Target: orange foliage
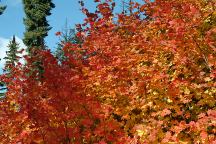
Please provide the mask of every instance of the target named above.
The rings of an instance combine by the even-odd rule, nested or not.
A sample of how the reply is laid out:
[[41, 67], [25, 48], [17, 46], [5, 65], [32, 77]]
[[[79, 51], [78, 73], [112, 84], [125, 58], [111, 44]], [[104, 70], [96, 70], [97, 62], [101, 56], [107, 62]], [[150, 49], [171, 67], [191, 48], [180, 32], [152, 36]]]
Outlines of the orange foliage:
[[[215, 143], [215, 130], [216, 112], [215, 108], [216, 82], [216, 51], [215, 36], [216, 16], [215, 9], [216, 3], [212, 1], [196, 0], [156, 0], [142, 5], [136, 3], [132, 14], [128, 15], [120, 14], [114, 16], [113, 11], [114, 4], [111, 0], [107, 2], [99, 2], [96, 13], [90, 13], [87, 9], [82, 8], [87, 17], [84, 24], [78, 26], [80, 30], [82, 26], [82, 34], [76, 34], [84, 41], [82, 46], [69, 43], [65, 44], [64, 51], [67, 59], [60, 65], [48, 50], [40, 52], [44, 70], [43, 77], [37, 80], [37, 72], [33, 71], [32, 63], [36, 59], [27, 59], [28, 65], [15, 68], [13, 72], [13, 77], [4, 77], [9, 89], [5, 98], [1, 102], [1, 120], [0, 124], [1, 130], [0, 136], [2, 143], [15, 143], [19, 142], [26, 143], [97, 143], [101, 144], [110, 143], [172, 143]], [[91, 57], [83, 58], [84, 49]]]

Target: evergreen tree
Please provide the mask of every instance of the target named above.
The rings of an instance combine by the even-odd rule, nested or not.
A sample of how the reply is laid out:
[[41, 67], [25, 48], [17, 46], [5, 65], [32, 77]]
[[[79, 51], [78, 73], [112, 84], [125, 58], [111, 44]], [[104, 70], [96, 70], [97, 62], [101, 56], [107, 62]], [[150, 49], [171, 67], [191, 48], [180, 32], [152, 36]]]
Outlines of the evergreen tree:
[[4, 98], [5, 94], [5, 89], [6, 91], [5, 84], [2, 82], [0, 82], [0, 99], [3, 98]]
[[132, 2], [134, 1], [130, 0], [122, 0], [122, 12], [123, 14], [127, 14], [129, 11], [129, 14], [132, 14], [133, 13], [133, 9], [132, 6], [133, 8]]
[[[79, 28], [74, 29], [68, 28], [67, 22], [66, 20], [65, 28], [61, 31], [63, 32], [57, 32], [56, 35], [59, 35], [59, 42], [57, 43], [57, 47], [55, 53], [54, 53], [57, 58], [58, 59], [60, 63], [64, 61], [65, 59], [66, 61], [66, 58], [64, 54], [63, 48], [66, 43], [77, 44], [78, 44], [80, 48], [82, 48], [82, 44], [84, 40], [83, 38], [77, 36], [76, 34], [77, 32], [81, 33], [83, 29]], [[85, 50], [81, 50], [80, 53], [82, 54], [82, 58], [83, 62], [87, 64], [88, 62], [88, 58], [89, 58], [96, 55], [97, 51], [90, 53], [87, 54], [87, 49]], [[76, 56], [75, 52], [71, 52], [71, 53], [75, 58], [76, 60]]]
[[7, 52], [6, 50], [6, 55], [7, 55], [4, 59], [6, 60], [5, 69], [5, 71], [10, 72], [10, 68], [11, 66], [15, 66], [15, 65], [19, 60], [19, 56], [17, 55], [18, 53], [19, 45], [16, 41], [16, 39], [14, 35], [11, 41], [10, 41], [8, 46], [9, 50]]
[[6, 8], [6, 6], [0, 6], [0, 14], [1, 16]]
[[[6, 6], [0, 6], [0, 15], [3, 14], [3, 13], [6, 8]], [[0, 1], [1, 3], [1, 0]]]
[[[51, 29], [46, 18], [47, 16], [51, 15], [51, 9], [55, 7], [54, 3], [52, 3], [52, 0], [23, 0], [25, 15], [26, 13], [26, 18], [24, 18], [24, 22], [26, 30], [25, 34], [24, 32], [24, 37], [23, 41], [24, 43], [27, 47], [27, 51], [30, 57], [38, 57], [37, 50], [42, 50], [46, 48], [44, 38], [48, 35], [48, 31]], [[33, 63], [32, 71], [36, 71], [36, 75], [38, 76], [36, 79], [43, 77], [42, 75], [44, 70], [42, 64], [41, 60], [39, 60], [43, 58], [37, 58], [38, 60]]]
[[46, 18], [47, 16], [51, 15], [50, 10], [56, 6], [52, 3], [52, 0], [23, 0], [25, 15], [26, 13], [26, 18], [24, 18], [24, 23], [26, 28], [26, 32], [24, 34], [24, 43], [27, 47], [27, 50], [31, 56], [32, 52], [32, 48], [43, 49], [45, 49], [45, 45], [44, 38], [48, 35], [48, 31], [51, 29]]
[[[19, 60], [19, 56], [17, 55], [18, 53], [19, 45], [16, 41], [15, 37], [14, 35], [12, 39], [9, 43], [8, 46], [9, 50], [7, 51], [6, 52], [6, 57], [4, 58], [6, 61], [4, 71], [8, 73], [7, 74], [9, 77], [11, 72], [11, 67], [15, 66], [16, 64]], [[6, 83], [2, 82], [0, 82], [0, 99], [4, 97], [5, 95], [5, 91], [7, 90]]]
[[80, 39], [76, 36], [76, 32], [75, 29], [68, 28], [67, 22], [66, 20], [65, 28], [63, 29], [59, 38], [59, 42], [57, 43], [57, 47], [55, 53], [55, 55], [59, 61], [60, 62], [64, 61], [67, 58], [64, 55], [64, 53], [63, 48], [65, 43], [80, 44], [81, 47], [82, 40]]

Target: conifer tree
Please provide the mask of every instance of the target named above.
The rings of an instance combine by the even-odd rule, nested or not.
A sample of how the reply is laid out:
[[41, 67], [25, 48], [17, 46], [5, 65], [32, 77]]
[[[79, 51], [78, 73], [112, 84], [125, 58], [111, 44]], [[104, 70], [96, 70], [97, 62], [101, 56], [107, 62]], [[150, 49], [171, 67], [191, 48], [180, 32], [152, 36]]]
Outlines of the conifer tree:
[[133, 8], [132, 2], [134, 1], [130, 0], [123, 0], [121, 1], [122, 5], [122, 12], [123, 14], [127, 14], [129, 11], [129, 14], [132, 14], [133, 13], [133, 9], [132, 6]]
[[[9, 77], [11, 74], [11, 68], [16, 65], [16, 64], [19, 60], [18, 52], [19, 46], [19, 45], [16, 41], [16, 39], [14, 35], [12, 39], [9, 43], [8, 46], [9, 50], [7, 51], [6, 52], [6, 57], [4, 58], [6, 61], [4, 70], [7, 74]], [[0, 99], [4, 97], [5, 95], [5, 91], [7, 88], [6, 84], [7, 86], [7, 84], [3, 82], [0, 82]]]
[[[55, 7], [54, 3], [52, 3], [52, 0], [23, 0], [24, 8], [24, 9], [26, 16], [24, 19], [25, 29], [26, 27], [26, 32], [24, 33], [24, 37], [23, 41], [24, 43], [27, 47], [27, 52], [31, 58], [32, 57], [38, 57], [37, 50], [43, 50], [46, 48], [44, 39], [48, 34], [48, 32], [51, 28], [46, 18], [47, 16], [51, 15], [51, 9]], [[36, 73], [41, 79], [43, 71], [43, 67], [41, 61], [42, 58], [37, 58], [38, 60], [39, 61], [34, 61], [32, 69], [34, 72], [36, 69]]]
[[82, 41], [81, 39], [76, 36], [76, 30], [71, 28], [68, 28], [67, 21], [66, 22], [65, 27], [62, 31], [61, 33], [60, 31], [59, 42], [57, 44], [57, 49], [56, 47], [55, 55], [59, 61], [60, 62], [64, 61], [67, 58], [64, 56], [64, 52], [62, 48], [63, 48], [66, 43], [79, 44], [81, 45]]
[[[0, 14], [1, 16], [6, 8], [6, 6], [0, 6]], [[1, 3], [1, 0], [0, 1]]]
[[16, 66], [15, 65], [19, 60], [19, 56], [17, 55], [18, 53], [19, 45], [16, 41], [16, 39], [14, 35], [11, 41], [10, 41], [8, 46], [9, 50], [7, 51], [6, 52], [6, 57], [4, 58], [6, 61], [5, 67], [5, 71], [9, 71], [8, 72], [10, 71], [10, 67], [12, 66]]
[[27, 51], [28, 51], [30, 55], [34, 53], [30, 52], [32, 51], [32, 48], [41, 49], [45, 49], [45, 45], [44, 38], [48, 35], [48, 31], [51, 29], [46, 18], [47, 16], [51, 15], [51, 9], [55, 7], [55, 6], [52, 2], [52, 0], [23, 0], [25, 15], [26, 13], [26, 18], [24, 18], [24, 23], [26, 28], [26, 32], [24, 34], [24, 43], [27, 47]]
[[6, 6], [0, 6], [0, 14], [1, 16], [6, 8]]
[[6, 90], [4, 83], [2, 82], [0, 82], [0, 99], [4, 97], [5, 95], [5, 88]]

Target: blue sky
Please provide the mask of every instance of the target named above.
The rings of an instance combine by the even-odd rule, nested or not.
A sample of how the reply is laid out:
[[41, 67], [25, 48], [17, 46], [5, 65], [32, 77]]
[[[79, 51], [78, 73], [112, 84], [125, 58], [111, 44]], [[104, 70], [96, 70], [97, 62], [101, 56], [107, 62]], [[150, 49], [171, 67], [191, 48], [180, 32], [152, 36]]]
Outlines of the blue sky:
[[[25, 30], [24, 24], [23, 23], [23, 19], [25, 16], [23, 9], [22, 0], [0, 0], [0, 5], [7, 5], [7, 9], [5, 11], [0, 17], [0, 56], [1, 60], [5, 55], [5, 51], [7, 50], [7, 46], [9, 41], [12, 37], [14, 35], [16, 35], [17, 40], [20, 44], [21, 49], [22, 48], [26, 48], [22, 42], [23, 34]], [[47, 37], [45, 38], [46, 44], [53, 52], [56, 47], [56, 43], [58, 42], [58, 37], [54, 36], [57, 31], [61, 31], [64, 27], [67, 19], [68, 27], [70, 28], [74, 28], [75, 24], [82, 23], [85, 17], [80, 10], [80, 5], [78, 4], [78, 0], [53, 0], [53, 4], [54, 3], [56, 7], [51, 11], [52, 15], [47, 18], [52, 29], [49, 32]], [[94, 11], [96, 4], [95, 6], [94, 0], [84, 0], [85, 4], [85, 5], [90, 11]], [[121, 9], [121, 1], [123, 0], [115, 0], [116, 4], [117, 5], [115, 9], [116, 11], [120, 11]], [[4, 67], [3, 66], [4, 61], [2, 59], [0, 62], [0, 68]], [[143, 0], [136, 0], [141, 2]]]
[[[52, 29], [49, 32], [48, 37], [46, 37], [46, 42], [48, 46], [52, 49], [54, 48], [58, 40], [54, 33], [63, 29], [67, 18], [68, 24], [68, 26], [73, 28], [75, 24], [80, 23], [81, 23], [85, 16], [81, 13], [79, 3], [78, 5], [78, 0], [53, 0], [56, 6], [52, 11], [52, 15], [47, 18]], [[23, 24], [23, 18], [25, 15], [23, 9], [22, 0], [1, 0], [1, 4], [3, 5], [3, 4], [7, 5], [7, 8], [3, 15], [0, 16], [0, 37], [6, 38], [7, 39], [11, 38], [11, 36], [15, 34], [17, 36], [22, 39], [25, 28]], [[87, 0], [86, 3], [88, 8], [93, 9], [95, 6], [93, 0]]]
[[[5, 11], [0, 17], [0, 60], [1, 58], [0, 65], [0, 73], [2, 72], [1, 70], [4, 66], [5, 62], [3, 58], [6, 56], [6, 52], [8, 49], [7, 44], [8, 46], [9, 40], [13, 37], [11, 36], [16, 35], [16, 39], [20, 46], [20, 48], [25, 48], [25, 46], [22, 41], [23, 37], [23, 33], [25, 32], [25, 27], [23, 23], [23, 19], [25, 16], [23, 9], [22, 0], [0, 0], [0, 5], [7, 5], [7, 9]], [[45, 39], [47, 46], [53, 51], [54, 51], [56, 47], [56, 43], [58, 42], [58, 37], [54, 36], [57, 31], [61, 31], [64, 27], [67, 19], [68, 27], [74, 28], [75, 24], [79, 23], [83, 23], [82, 22], [85, 17], [82, 13], [81, 14], [79, 3], [78, 5], [78, 0], [53, 0], [53, 4], [54, 3], [56, 7], [51, 11], [52, 15], [47, 18], [52, 29], [49, 31], [48, 35]], [[91, 0], [86, 0], [86, 5], [89, 9], [93, 10], [95, 7], [95, 3]]]

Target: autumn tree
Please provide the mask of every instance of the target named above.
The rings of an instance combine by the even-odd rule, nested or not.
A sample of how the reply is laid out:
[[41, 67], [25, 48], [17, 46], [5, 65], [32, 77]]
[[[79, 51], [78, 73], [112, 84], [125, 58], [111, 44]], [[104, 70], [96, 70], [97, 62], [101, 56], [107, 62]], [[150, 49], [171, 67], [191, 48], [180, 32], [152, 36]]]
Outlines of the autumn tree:
[[[179, 142], [202, 143], [215, 143], [215, 128], [214, 124], [215, 118], [215, 47], [215, 2], [209, 1], [210, 2], [193, 0], [191, 1], [158, 1], [152, 2], [146, 1], [145, 5], [134, 5], [135, 9], [140, 8], [132, 15], [118, 15], [117, 24], [110, 21], [112, 17], [110, 5], [101, 2], [98, 6], [98, 8], [102, 17], [94, 21], [92, 15], [86, 20], [90, 26], [91, 36], [87, 38], [83, 46], [86, 46], [90, 52], [97, 50], [98, 54], [90, 59], [90, 63], [91, 67], [87, 69], [86, 73], [89, 77], [87, 80], [88, 85], [85, 92], [95, 96], [104, 104], [108, 105], [112, 108], [110, 116], [119, 121], [123, 126], [125, 131], [130, 136], [140, 136], [141, 143], [156, 143]], [[147, 19], [141, 19], [135, 14], [149, 15]]]
[[[94, 97], [90, 95], [86, 95], [83, 90], [86, 86], [84, 82], [86, 78], [83, 72], [86, 68], [85, 64], [83, 62], [82, 53], [80, 53], [80, 45], [78, 44], [66, 43], [63, 48], [66, 56], [69, 58], [59, 66], [58, 61], [49, 50], [38, 51], [38, 56], [41, 56], [40, 60], [44, 69], [43, 75], [38, 82], [37, 78], [38, 76], [36, 72], [31, 69], [35, 67], [33, 63], [39, 59], [36, 57], [26, 56], [26, 65], [18, 65], [13, 68], [13, 76], [7, 78], [4, 74], [1, 78], [4, 82], [9, 82], [8, 89], [6, 96], [1, 102], [0, 107], [2, 111], [0, 113], [2, 117], [0, 125], [1, 130], [0, 137], [2, 143], [48, 143], [57, 144], [62, 143], [66, 144], [73, 143], [108, 143], [113, 142], [120, 143], [124, 143], [126, 139], [123, 131], [118, 123], [107, 115], [109, 111], [109, 107], [105, 105], [100, 105], [100, 102]], [[73, 55], [71, 55], [71, 48], [73, 48]]]
[[[63, 48], [64, 53], [67, 58], [60, 66], [58, 60], [47, 50], [39, 51], [44, 69], [43, 76], [40, 81], [35, 80], [36, 74], [26, 75], [32, 70], [33, 62], [38, 59], [26, 57], [27, 65], [23, 66], [18, 66], [13, 69], [13, 77], [1, 77], [5, 82], [10, 81], [9, 89], [4, 100], [0, 101], [1, 117], [0, 126], [1, 130], [0, 137], [3, 143], [48, 143], [57, 144], [62, 143], [66, 144], [73, 143], [97, 143], [101, 144], [112, 143], [137, 143], [204, 143], [215, 143], [215, 103], [216, 85], [215, 24], [215, 1], [193, 0], [170, 1], [159, 0], [152, 2], [146, 0], [144, 4], [134, 3], [132, 15], [113, 14], [113, 8], [115, 4], [112, 0], [106, 1], [96, 0], [97, 8], [95, 13], [91, 13], [83, 6], [82, 10], [87, 17], [84, 24], [78, 25], [82, 28], [82, 32], [75, 35], [84, 39], [81, 49], [77, 44], [66, 43]], [[87, 50], [87, 55], [96, 52], [95, 56], [88, 57], [88, 65], [83, 64], [83, 56], [79, 50]], [[71, 55], [72, 51], [76, 56]]]
[[[99, 101], [90, 95], [86, 95], [83, 91], [85, 87], [84, 82], [85, 77], [82, 72], [79, 71], [83, 69], [83, 65], [81, 60], [72, 60], [73, 57], [70, 54], [70, 61], [66, 62], [61, 65], [59, 65], [56, 58], [48, 51], [44, 51], [39, 54], [44, 57], [43, 62], [44, 69], [43, 78], [39, 81], [35, 80], [36, 75], [25, 75], [31, 71], [31, 62], [28, 61], [26, 66], [21, 68], [17, 67], [14, 70], [14, 75], [17, 79], [4, 77], [4, 81], [10, 81], [6, 98], [2, 101], [0, 107], [5, 110], [1, 112], [2, 119], [1, 124], [1, 131], [5, 132], [0, 135], [2, 143], [15, 143], [19, 142], [28, 143], [51, 143], [55, 144], [63, 143], [67, 144], [72, 143], [98, 143], [115, 141], [116, 142], [124, 141], [123, 136], [125, 136], [118, 123], [107, 116], [107, 109], [108, 107], [100, 105]], [[73, 68], [69, 67], [73, 64]]]

